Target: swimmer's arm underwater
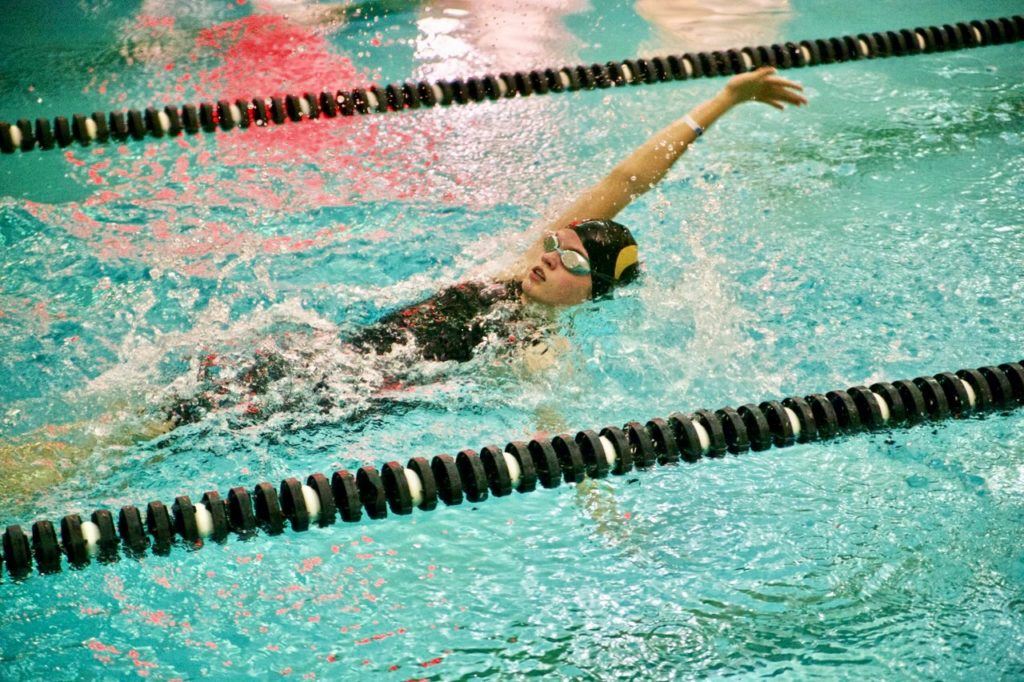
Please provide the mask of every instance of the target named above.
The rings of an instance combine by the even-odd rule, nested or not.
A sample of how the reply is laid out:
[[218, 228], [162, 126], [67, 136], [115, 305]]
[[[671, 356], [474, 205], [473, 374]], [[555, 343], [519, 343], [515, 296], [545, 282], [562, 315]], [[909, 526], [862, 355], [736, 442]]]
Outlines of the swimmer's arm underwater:
[[[575, 221], [589, 220], [610, 220], [637, 197], [654, 187], [665, 175], [698, 136], [690, 121], [706, 130], [723, 115], [737, 105], [747, 101], [758, 101], [782, 110], [785, 103], [799, 106], [807, 104], [800, 84], [777, 76], [775, 68], [766, 67], [733, 77], [717, 95], [695, 107], [686, 115], [657, 132], [625, 159], [615, 166], [605, 178], [585, 192], [552, 223], [543, 226], [544, 232], [557, 230]], [[543, 250], [539, 240], [530, 247], [532, 260]]]

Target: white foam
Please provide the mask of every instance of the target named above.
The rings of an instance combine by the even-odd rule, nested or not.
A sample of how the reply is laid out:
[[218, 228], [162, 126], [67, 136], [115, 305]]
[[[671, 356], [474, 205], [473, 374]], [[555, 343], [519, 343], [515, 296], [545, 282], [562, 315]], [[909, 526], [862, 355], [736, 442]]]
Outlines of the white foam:
[[[208, 345], [223, 347], [234, 345], [246, 349], [242, 355], [247, 358], [253, 348], [276, 351], [289, 357], [308, 358], [313, 363], [340, 369], [344, 366], [360, 365], [354, 353], [339, 350], [336, 339], [339, 329], [334, 323], [303, 307], [301, 300], [291, 299], [258, 311], [242, 319], [230, 321], [228, 306], [215, 299], [209, 303], [204, 315], [199, 317], [192, 329], [161, 334], [151, 339], [140, 335], [127, 334], [119, 350], [120, 362], [87, 383], [86, 393], [117, 398], [130, 396], [137, 391], [152, 400], [152, 390], [159, 388], [146, 380], [159, 378], [157, 369], [162, 359], [173, 353], [189, 353], [191, 349]], [[197, 386], [197, 365], [180, 375], [165, 388], [165, 392], [186, 395]], [[268, 330], [283, 324], [296, 332], [301, 329], [305, 334], [296, 334], [287, 340], [295, 342], [286, 344], [279, 340], [268, 340]], [[152, 304], [147, 301], [133, 309], [134, 315], [143, 316]], [[298, 363], [300, 371], [309, 364]], [[361, 365], [371, 364], [368, 358]]]

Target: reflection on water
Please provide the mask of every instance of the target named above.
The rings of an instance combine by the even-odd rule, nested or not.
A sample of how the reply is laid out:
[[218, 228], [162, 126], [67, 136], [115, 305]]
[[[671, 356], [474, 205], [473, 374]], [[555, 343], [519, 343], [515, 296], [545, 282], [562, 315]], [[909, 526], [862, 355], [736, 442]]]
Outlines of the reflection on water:
[[415, 56], [418, 63], [418, 74], [430, 79], [459, 77], [475, 73], [513, 71], [542, 66], [562, 64], [570, 60], [578, 44], [578, 39], [567, 30], [561, 19], [586, 7], [585, 0], [562, 0], [555, 2], [540, 0], [492, 0], [484, 3], [465, 0], [443, 0], [424, 4], [418, 12]]
[[724, 3], [713, 0], [637, 0], [636, 7], [637, 13], [658, 28], [661, 35], [659, 39], [669, 45], [678, 45], [692, 51], [711, 50], [748, 45], [770, 44], [778, 41], [782, 34], [781, 28], [793, 15], [789, 0], [741, 0], [734, 2]]

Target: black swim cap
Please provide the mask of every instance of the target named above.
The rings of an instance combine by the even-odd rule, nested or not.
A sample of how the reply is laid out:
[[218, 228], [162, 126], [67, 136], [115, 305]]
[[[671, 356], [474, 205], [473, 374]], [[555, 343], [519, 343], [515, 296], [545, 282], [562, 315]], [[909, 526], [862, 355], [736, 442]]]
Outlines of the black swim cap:
[[570, 225], [580, 238], [587, 252], [591, 265], [592, 287], [592, 298], [598, 298], [610, 292], [615, 285], [627, 283], [635, 279], [639, 271], [637, 243], [628, 228], [612, 220], [586, 220]]

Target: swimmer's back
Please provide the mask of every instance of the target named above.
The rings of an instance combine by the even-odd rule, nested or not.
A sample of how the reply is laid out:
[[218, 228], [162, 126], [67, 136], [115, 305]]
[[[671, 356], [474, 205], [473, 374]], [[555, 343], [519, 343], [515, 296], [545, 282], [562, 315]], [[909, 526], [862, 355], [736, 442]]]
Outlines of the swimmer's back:
[[505, 336], [522, 317], [521, 286], [516, 282], [486, 282], [468, 281], [451, 286], [418, 303], [390, 313], [346, 340], [354, 346], [379, 353], [389, 353], [394, 346], [414, 342], [420, 355], [426, 360], [466, 362], [471, 359], [474, 351], [487, 335], [494, 333]]

